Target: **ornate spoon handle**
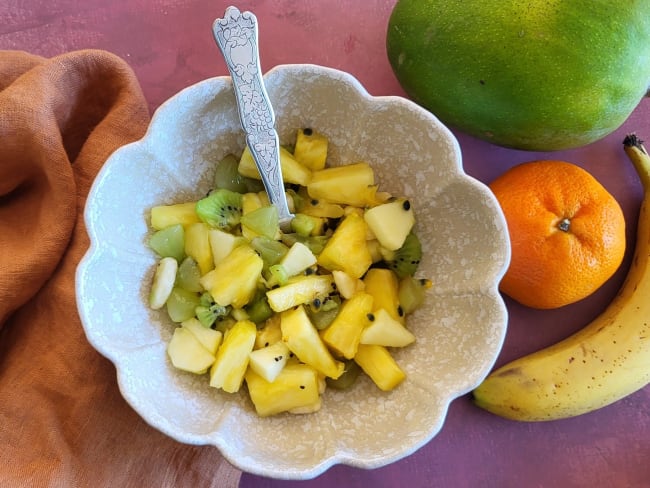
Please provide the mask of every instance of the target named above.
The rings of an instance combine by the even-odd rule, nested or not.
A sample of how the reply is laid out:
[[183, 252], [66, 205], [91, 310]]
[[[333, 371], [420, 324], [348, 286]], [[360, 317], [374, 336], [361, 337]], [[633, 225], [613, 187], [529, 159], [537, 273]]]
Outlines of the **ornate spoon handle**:
[[275, 116], [263, 82], [259, 58], [257, 18], [249, 11], [241, 13], [236, 7], [227, 7], [223, 18], [216, 19], [213, 25], [213, 34], [222, 53], [231, 76], [242, 126], [246, 134], [247, 144], [253, 156], [270, 200], [278, 209], [281, 224], [286, 225], [293, 217], [289, 209], [284, 189], [279, 153], [279, 138], [274, 126]]

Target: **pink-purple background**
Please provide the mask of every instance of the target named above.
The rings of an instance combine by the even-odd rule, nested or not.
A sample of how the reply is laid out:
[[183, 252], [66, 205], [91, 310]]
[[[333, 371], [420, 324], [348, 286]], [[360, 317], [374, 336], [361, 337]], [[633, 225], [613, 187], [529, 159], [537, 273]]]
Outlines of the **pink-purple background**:
[[[16, 49], [47, 56], [84, 48], [106, 49], [124, 58], [135, 70], [152, 111], [183, 87], [206, 78], [228, 74], [211, 34], [211, 22], [222, 15], [228, 5], [235, 4], [242, 10], [253, 10], [260, 23], [261, 57], [264, 71], [280, 63], [314, 63], [345, 70], [356, 76], [372, 95], [404, 95], [387, 62], [384, 45], [387, 21], [396, 0], [269, 0], [232, 2], [221, 0], [3, 0], [0, 5], [0, 49]], [[306, 487], [552, 487], [650, 487], [650, 386], [612, 405], [581, 417], [547, 423], [517, 423], [496, 417], [473, 406], [468, 395], [452, 402], [446, 422], [438, 436], [410, 457], [372, 472], [338, 465], [314, 480], [300, 482], [274, 481], [246, 474], [242, 475], [240, 488]], [[581, 328], [603, 309], [621, 284], [629, 266], [642, 190], [634, 170], [622, 151], [623, 135], [632, 131], [650, 140], [650, 102], [644, 100], [623, 126], [609, 137], [584, 148], [557, 153], [533, 153], [499, 148], [456, 132], [463, 152], [465, 172], [487, 183], [512, 165], [529, 160], [550, 157], [574, 162], [590, 171], [620, 202], [628, 223], [628, 249], [624, 263], [614, 277], [595, 294], [581, 302], [555, 311], [534, 311], [507, 300], [510, 317], [507, 338], [496, 365], [552, 343]]]

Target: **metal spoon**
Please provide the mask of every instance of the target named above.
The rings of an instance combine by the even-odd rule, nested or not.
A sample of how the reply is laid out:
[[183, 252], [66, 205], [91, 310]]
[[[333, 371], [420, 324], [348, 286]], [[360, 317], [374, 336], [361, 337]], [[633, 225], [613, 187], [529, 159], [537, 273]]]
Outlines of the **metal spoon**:
[[232, 6], [226, 9], [224, 17], [216, 19], [213, 24], [213, 34], [222, 53], [231, 76], [242, 127], [246, 135], [247, 144], [253, 156], [271, 203], [277, 206], [281, 228], [286, 229], [294, 216], [289, 210], [283, 183], [279, 152], [279, 140], [275, 125], [275, 116], [263, 81], [259, 58], [257, 18], [249, 11], [241, 13], [236, 7]]

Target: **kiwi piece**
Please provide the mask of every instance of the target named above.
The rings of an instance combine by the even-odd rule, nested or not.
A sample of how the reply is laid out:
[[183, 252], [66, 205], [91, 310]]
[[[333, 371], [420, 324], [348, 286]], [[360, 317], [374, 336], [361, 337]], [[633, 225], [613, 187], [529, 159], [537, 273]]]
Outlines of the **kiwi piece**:
[[400, 306], [405, 314], [409, 314], [411, 313], [421, 306], [424, 301], [426, 293], [426, 289], [430, 288], [432, 285], [430, 280], [422, 278], [416, 278], [412, 276], [406, 276], [399, 281], [398, 295]]
[[282, 234], [281, 239], [284, 244], [290, 247], [297, 242], [304, 244], [317, 256], [322, 252], [329, 239], [330, 236], [326, 235], [314, 236], [303, 236], [298, 233], [285, 233], [287, 234]]
[[268, 205], [256, 209], [242, 216], [240, 220], [240, 223], [256, 233], [272, 239], [279, 233], [279, 217], [277, 207], [274, 205]]
[[226, 189], [238, 193], [243, 193], [247, 192], [247, 185], [245, 179], [245, 177], [238, 172], [239, 159], [234, 154], [228, 154], [216, 164], [214, 179], [214, 185], [216, 189]]
[[413, 276], [417, 269], [421, 259], [422, 253], [421, 244], [418, 237], [412, 232], [407, 235], [407, 236], [402, 247], [395, 251], [392, 255], [392, 259], [386, 261], [386, 264], [389, 269], [393, 270], [400, 279], [406, 276]]
[[327, 386], [340, 390], [346, 389], [353, 385], [362, 370], [355, 361], [352, 359], [344, 361], [344, 372], [336, 379], [326, 377]]
[[259, 254], [263, 261], [263, 271], [267, 271], [270, 266], [277, 264], [288, 251], [289, 247], [281, 242], [275, 240], [264, 236], [255, 236], [250, 242], [250, 244], [255, 251]]
[[258, 289], [252, 300], [244, 308], [248, 315], [250, 320], [256, 324], [261, 324], [271, 317], [274, 312], [269, 306], [265, 291], [264, 289]]
[[242, 194], [223, 188], [215, 191], [206, 197], [199, 200], [196, 204], [196, 212], [199, 218], [210, 226], [225, 230], [229, 230], [238, 225], [242, 215]]
[[195, 314], [200, 323], [205, 327], [212, 327], [217, 320], [228, 315], [230, 311], [230, 307], [226, 307], [218, 304], [214, 301], [209, 293], [205, 292], [201, 296], [199, 300], [199, 305], [195, 309]]
[[176, 261], [180, 262], [183, 258], [185, 254], [184, 249], [184, 227], [180, 224], [174, 224], [158, 231], [151, 235], [148, 243], [150, 248], [162, 258], [167, 257], [173, 257]]
[[198, 294], [193, 292], [188, 291], [176, 286], [173, 289], [166, 303], [167, 308], [167, 312], [172, 321], [179, 323], [189, 319], [195, 316], [195, 308], [200, 305], [200, 298]]
[[318, 330], [322, 330], [331, 324], [340, 311], [341, 300], [339, 295], [334, 294], [323, 298], [315, 298], [305, 309], [307, 314], [314, 327]]
[[176, 279], [176, 284], [180, 287], [191, 292], [200, 292], [204, 290], [200, 283], [201, 273], [197, 263], [192, 257], [188, 256], [181, 263], [178, 268]]

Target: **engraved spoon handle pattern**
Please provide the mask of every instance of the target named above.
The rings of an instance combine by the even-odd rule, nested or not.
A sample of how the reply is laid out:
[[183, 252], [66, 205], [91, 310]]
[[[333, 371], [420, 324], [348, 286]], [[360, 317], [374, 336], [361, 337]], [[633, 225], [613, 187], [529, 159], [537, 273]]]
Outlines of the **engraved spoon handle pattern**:
[[216, 19], [213, 24], [213, 34], [222, 53], [231, 76], [242, 127], [246, 134], [247, 144], [252, 154], [271, 202], [277, 207], [281, 225], [285, 227], [293, 217], [288, 207], [283, 181], [279, 152], [279, 140], [275, 125], [275, 116], [263, 81], [259, 57], [257, 20], [253, 13], [247, 11], [242, 13], [235, 7], [231, 6], [226, 9], [224, 17]]

